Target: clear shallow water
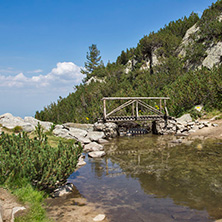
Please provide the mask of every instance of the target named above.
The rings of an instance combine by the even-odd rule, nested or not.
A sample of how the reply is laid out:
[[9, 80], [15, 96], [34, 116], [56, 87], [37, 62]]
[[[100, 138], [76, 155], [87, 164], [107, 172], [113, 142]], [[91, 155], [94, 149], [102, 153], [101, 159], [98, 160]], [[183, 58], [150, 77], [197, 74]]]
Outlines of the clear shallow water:
[[173, 138], [166, 136], [156, 136], [149, 135], [129, 138], [125, 137], [115, 139], [109, 144], [104, 147], [108, 155], [102, 159], [91, 159], [86, 157], [87, 165], [81, 168], [70, 176], [69, 181], [73, 182], [81, 194], [91, 202], [97, 203], [105, 209], [110, 220], [120, 222], [137, 221], [155, 221], [211, 221], [222, 218], [222, 141], [209, 140], [205, 141], [197, 140], [190, 145], [174, 145], [170, 142]]

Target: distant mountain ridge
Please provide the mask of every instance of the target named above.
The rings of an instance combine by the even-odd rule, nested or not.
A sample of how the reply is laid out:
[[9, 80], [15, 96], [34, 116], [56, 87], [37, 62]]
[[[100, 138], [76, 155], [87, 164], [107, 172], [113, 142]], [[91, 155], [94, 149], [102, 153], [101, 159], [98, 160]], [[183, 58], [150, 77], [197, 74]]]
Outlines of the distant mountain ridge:
[[[74, 92], [65, 98], [61, 98], [56, 102], [52, 103], [41, 111], [37, 111], [35, 117], [41, 120], [49, 121], [57, 123], [68, 122], [80, 122], [82, 123], [95, 122], [97, 118], [102, 116], [102, 107], [101, 98], [109, 96], [169, 96], [171, 99], [168, 105], [171, 115], [178, 116], [188, 110], [192, 110], [195, 105], [202, 104], [206, 110], [217, 109], [222, 109], [222, 0], [218, 1], [205, 10], [201, 18], [195, 13], [191, 13], [191, 15], [170, 23], [156, 33], [152, 32], [140, 39], [137, 47], [128, 49], [121, 52], [115, 63], [102, 64], [98, 65], [92, 72], [88, 73], [83, 83], [76, 87]], [[119, 104], [114, 102], [109, 104], [108, 108], [113, 108]], [[123, 114], [127, 115], [128, 110], [125, 110]]]

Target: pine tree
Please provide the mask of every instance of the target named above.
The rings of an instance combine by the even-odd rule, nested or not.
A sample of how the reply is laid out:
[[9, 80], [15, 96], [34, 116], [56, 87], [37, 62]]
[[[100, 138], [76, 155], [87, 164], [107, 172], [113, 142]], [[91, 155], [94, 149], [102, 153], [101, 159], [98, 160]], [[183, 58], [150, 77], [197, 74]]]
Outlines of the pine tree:
[[92, 44], [89, 48], [89, 52], [87, 52], [86, 59], [87, 57], [87, 62], [85, 62], [85, 66], [84, 69], [81, 69], [81, 73], [86, 74], [86, 79], [89, 79], [90, 78], [90, 74], [92, 74], [92, 73], [95, 69], [100, 63], [101, 58], [100, 53], [100, 52], [97, 48], [96, 44]]

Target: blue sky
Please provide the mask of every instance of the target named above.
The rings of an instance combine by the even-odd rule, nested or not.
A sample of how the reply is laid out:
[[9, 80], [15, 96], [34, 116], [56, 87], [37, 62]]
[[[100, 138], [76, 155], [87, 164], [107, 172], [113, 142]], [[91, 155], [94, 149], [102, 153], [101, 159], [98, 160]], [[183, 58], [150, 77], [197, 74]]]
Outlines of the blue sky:
[[86, 53], [90, 44], [96, 44], [101, 53], [102, 59], [106, 64], [109, 61], [114, 62], [121, 51], [131, 47], [135, 47], [140, 39], [145, 35], [158, 30], [165, 25], [184, 16], [189, 16], [192, 11], [200, 14], [215, 1], [209, 0], [107, 0], [14, 0], [0, 0], [0, 115], [4, 113], [9, 112], [17, 116], [34, 116], [36, 110], [41, 110], [52, 102], [56, 102], [59, 96], [65, 97], [71, 92], [73, 92], [73, 87], [81, 82], [83, 76], [80, 72], [80, 68], [83, 67], [86, 60]]

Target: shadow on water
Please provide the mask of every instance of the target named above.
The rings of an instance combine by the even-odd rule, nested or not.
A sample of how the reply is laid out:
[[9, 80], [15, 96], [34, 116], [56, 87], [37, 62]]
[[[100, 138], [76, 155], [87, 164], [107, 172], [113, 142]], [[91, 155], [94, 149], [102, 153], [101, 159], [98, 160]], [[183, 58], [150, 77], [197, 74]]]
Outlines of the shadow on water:
[[90, 201], [97, 203], [105, 209], [111, 221], [199, 221], [211, 221], [222, 218], [222, 148], [221, 141], [209, 140], [202, 141], [197, 139], [190, 145], [174, 145], [169, 142], [173, 139], [168, 136], [157, 136], [147, 135], [147, 136], [127, 138], [128, 137], [115, 139], [110, 143], [104, 147], [108, 155], [102, 159], [88, 159], [86, 156], [87, 165], [81, 168], [70, 176], [69, 180], [74, 183], [80, 193]]

